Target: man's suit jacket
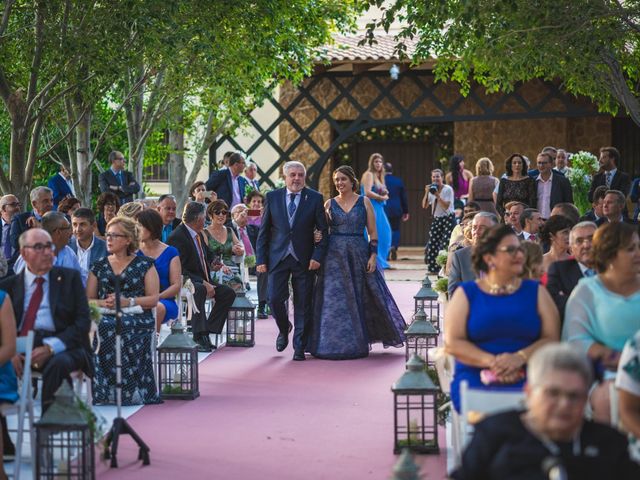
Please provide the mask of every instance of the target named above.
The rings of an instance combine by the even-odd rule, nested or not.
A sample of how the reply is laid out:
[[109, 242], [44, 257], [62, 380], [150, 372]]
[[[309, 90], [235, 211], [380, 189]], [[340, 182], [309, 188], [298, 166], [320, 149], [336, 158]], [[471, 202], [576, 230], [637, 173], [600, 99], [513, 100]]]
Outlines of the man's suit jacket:
[[[49, 303], [55, 327], [55, 334], [65, 345], [67, 350], [78, 348], [84, 348], [88, 352], [90, 351], [88, 334], [90, 329], [91, 321], [89, 315], [89, 307], [86, 294], [79, 271], [61, 267], [53, 267], [49, 274]], [[10, 295], [15, 315], [17, 328], [20, 329], [25, 308], [24, 304], [25, 292], [24, 270], [19, 274], [0, 280], [0, 289], [4, 290]]]
[[[103, 258], [108, 255], [107, 249], [105, 241], [99, 238], [94, 235], [93, 246], [91, 249], [89, 257], [89, 270], [94, 262]], [[75, 237], [71, 237], [69, 244], [69, 246], [77, 255], [78, 248], [77, 244], [77, 240]]]
[[560, 313], [561, 324], [564, 318], [566, 304], [569, 296], [583, 275], [577, 260], [572, 259], [557, 261], [550, 264], [547, 275], [547, 289], [551, 295]]
[[[133, 195], [140, 191], [140, 186], [135, 179], [132, 172], [122, 170], [123, 184], [122, 186], [113, 172], [110, 167], [99, 175], [99, 187], [102, 193], [109, 192], [116, 194], [119, 199], [121, 204], [133, 201]], [[112, 190], [109, 186], [121, 186], [123, 190]]]
[[401, 178], [389, 174], [385, 176], [385, 183], [389, 193], [389, 197], [384, 208], [388, 217], [399, 217], [409, 212], [408, 207], [407, 196], [405, 186]]
[[60, 174], [56, 174], [49, 178], [48, 183], [48, 187], [52, 190], [53, 194], [53, 198], [54, 208], [57, 209], [59, 202], [67, 196], [72, 196], [73, 194], [68, 184], [64, 178]]
[[[204, 281], [211, 281], [207, 274], [203, 269], [196, 247], [189, 231], [184, 224], [180, 224], [170, 235], [167, 244], [174, 246], [179, 252], [183, 275], [190, 278], [193, 283], [201, 283]], [[209, 248], [203, 234], [199, 233], [203, 249], [208, 269], [214, 260], [214, 254]]]
[[[232, 176], [231, 172], [228, 168], [214, 171], [205, 184], [207, 190], [216, 192], [218, 199], [224, 200], [231, 209], [233, 199], [232, 180]], [[245, 201], [244, 200], [246, 184], [248, 185], [246, 178], [240, 175], [238, 177], [238, 182], [241, 202]]]
[[[638, 225], [636, 221], [626, 216], [626, 212], [623, 211], [622, 218], [622, 222], [625, 223], [632, 225]], [[607, 217], [603, 216], [604, 217], [601, 217], [595, 222], [598, 227], [607, 223], [609, 223], [609, 221]]]
[[[617, 190], [623, 193], [625, 197], [629, 195], [631, 187], [631, 178], [627, 173], [623, 172], [618, 168], [611, 181], [610, 188], [612, 190]], [[593, 176], [593, 177], [590, 189], [588, 193], [588, 198], [589, 202], [593, 202], [593, 195], [596, 188], [602, 185], [606, 185], [606, 173], [603, 171]]]
[[[271, 271], [283, 259], [287, 256], [290, 241], [296, 256], [301, 264], [306, 266], [311, 259], [321, 263], [325, 255], [328, 242], [327, 225], [324, 209], [324, 203], [322, 195], [318, 192], [306, 187], [300, 191], [300, 201], [295, 213], [293, 222], [290, 226], [287, 208], [286, 188], [277, 189], [268, 193], [257, 243], [257, 254], [256, 265], [266, 264]], [[316, 245], [314, 241], [314, 228], [322, 231], [322, 240]]]
[[470, 245], [469, 247], [465, 247], [452, 253], [452, 259], [448, 276], [448, 292], [450, 299], [457, 287], [463, 282], [475, 280], [477, 277], [472, 267], [471, 255], [472, 253], [472, 248]]
[[256, 251], [257, 241], [259, 233], [260, 228], [256, 225], [247, 224], [246, 228], [247, 232], [247, 236], [248, 236], [253, 249], [254, 249], [254, 253]]
[[[558, 172], [552, 171], [552, 183], [549, 201], [550, 201], [550, 212], [557, 203], [573, 203], [573, 199], [572, 188], [568, 179]], [[538, 183], [536, 179], [536, 188], [539, 188]], [[537, 204], [536, 208], [540, 208], [541, 206]]]
[[14, 253], [12, 258], [14, 262], [17, 258], [19, 254], [19, 238], [21, 234], [29, 228], [26, 223], [28, 219], [34, 215], [33, 210], [28, 212], [24, 212], [14, 215], [11, 226], [10, 235], [12, 247], [14, 248]]

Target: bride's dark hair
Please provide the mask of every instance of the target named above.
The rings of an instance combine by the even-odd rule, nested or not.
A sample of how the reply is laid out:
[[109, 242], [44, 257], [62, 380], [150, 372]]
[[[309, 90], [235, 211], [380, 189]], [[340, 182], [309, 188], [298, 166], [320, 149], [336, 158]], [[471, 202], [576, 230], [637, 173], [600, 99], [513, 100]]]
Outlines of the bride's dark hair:
[[335, 169], [333, 173], [334, 178], [337, 173], [341, 173], [346, 176], [347, 176], [352, 183], [352, 191], [357, 192], [359, 188], [359, 184], [354, 171], [352, 167], [347, 165], [342, 165]]

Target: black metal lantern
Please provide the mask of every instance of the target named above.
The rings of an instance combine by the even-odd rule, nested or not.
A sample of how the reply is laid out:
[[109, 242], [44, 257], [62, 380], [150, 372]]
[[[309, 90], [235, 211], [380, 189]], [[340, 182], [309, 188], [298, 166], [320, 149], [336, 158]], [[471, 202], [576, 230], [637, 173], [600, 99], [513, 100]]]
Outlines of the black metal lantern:
[[439, 390], [424, 370], [425, 364], [416, 354], [406, 363], [407, 369], [400, 379], [391, 387], [394, 394], [394, 453], [399, 453], [405, 448], [417, 453], [439, 453], [437, 413], [437, 401]]
[[35, 479], [95, 479], [95, 461], [93, 435], [90, 425], [93, 415], [90, 409], [77, 400], [69, 384], [65, 380], [57, 391], [53, 402], [38, 422], [35, 423], [36, 437]]
[[425, 312], [420, 308], [414, 316], [414, 320], [405, 331], [406, 341], [406, 360], [408, 361], [414, 354], [421, 358], [428, 366], [433, 366], [434, 362], [429, 360], [429, 349], [438, 347], [438, 338], [439, 334], [431, 322], [427, 321]]
[[226, 346], [253, 347], [255, 344], [254, 334], [255, 330], [255, 306], [246, 296], [244, 291], [240, 291], [236, 295], [234, 302], [228, 313], [227, 320], [227, 333]]
[[187, 399], [191, 400], [199, 397], [199, 385], [197, 345], [189, 336], [184, 333], [184, 328], [180, 322], [175, 322], [171, 328], [171, 333], [157, 349], [158, 355], [158, 382], [161, 399]]
[[415, 303], [415, 308], [414, 313], [416, 314], [421, 307], [424, 312], [430, 320], [437, 331], [440, 332], [440, 304], [438, 301], [438, 293], [431, 288], [431, 283], [427, 274], [423, 281], [422, 286], [418, 292], [414, 297]]

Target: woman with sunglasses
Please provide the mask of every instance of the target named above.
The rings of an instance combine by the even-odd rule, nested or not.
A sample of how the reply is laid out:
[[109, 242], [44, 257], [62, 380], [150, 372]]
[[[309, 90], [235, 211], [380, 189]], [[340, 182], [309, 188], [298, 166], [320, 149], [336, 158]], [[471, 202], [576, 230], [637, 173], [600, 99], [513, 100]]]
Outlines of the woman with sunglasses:
[[525, 369], [527, 361], [533, 353], [544, 344], [559, 339], [559, 314], [548, 291], [536, 281], [521, 278], [525, 260], [524, 251], [512, 228], [503, 224], [492, 227], [477, 241], [472, 254], [472, 265], [478, 274], [479, 280], [462, 283], [455, 292], [445, 314], [445, 350], [456, 358], [456, 366], [451, 388], [451, 397], [456, 410], [460, 411], [459, 385], [462, 380], [466, 380], [471, 388], [504, 389], [522, 389], [525, 379]]
[[244, 247], [232, 229], [226, 226], [229, 216], [229, 208], [227, 204], [224, 200], [219, 199], [211, 202], [207, 208], [207, 214], [211, 223], [204, 231], [209, 247], [218, 258], [219, 256], [219, 262], [222, 266], [221, 270], [222, 274], [222, 283], [234, 283], [230, 281], [233, 276], [232, 268], [237, 268], [237, 266], [233, 261], [232, 256], [240, 256], [244, 254]]

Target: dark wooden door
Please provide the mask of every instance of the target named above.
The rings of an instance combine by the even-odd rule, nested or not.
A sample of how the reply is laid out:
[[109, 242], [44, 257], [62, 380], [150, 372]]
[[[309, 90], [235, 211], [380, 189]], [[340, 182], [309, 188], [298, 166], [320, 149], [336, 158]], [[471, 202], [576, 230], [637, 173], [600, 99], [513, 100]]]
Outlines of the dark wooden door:
[[410, 219], [401, 225], [401, 245], [408, 246], [423, 246], [426, 241], [426, 233], [431, 219], [426, 210], [420, 208], [425, 185], [430, 183], [430, 172], [434, 167], [436, 161], [433, 147], [427, 142], [393, 141], [370, 141], [355, 144], [354, 167], [359, 179], [366, 170], [370, 155], [376, 152], [382, 154], [386, 162], [393, 163], [393, 174], [399, 177], [404, 181], [407, 192]]

